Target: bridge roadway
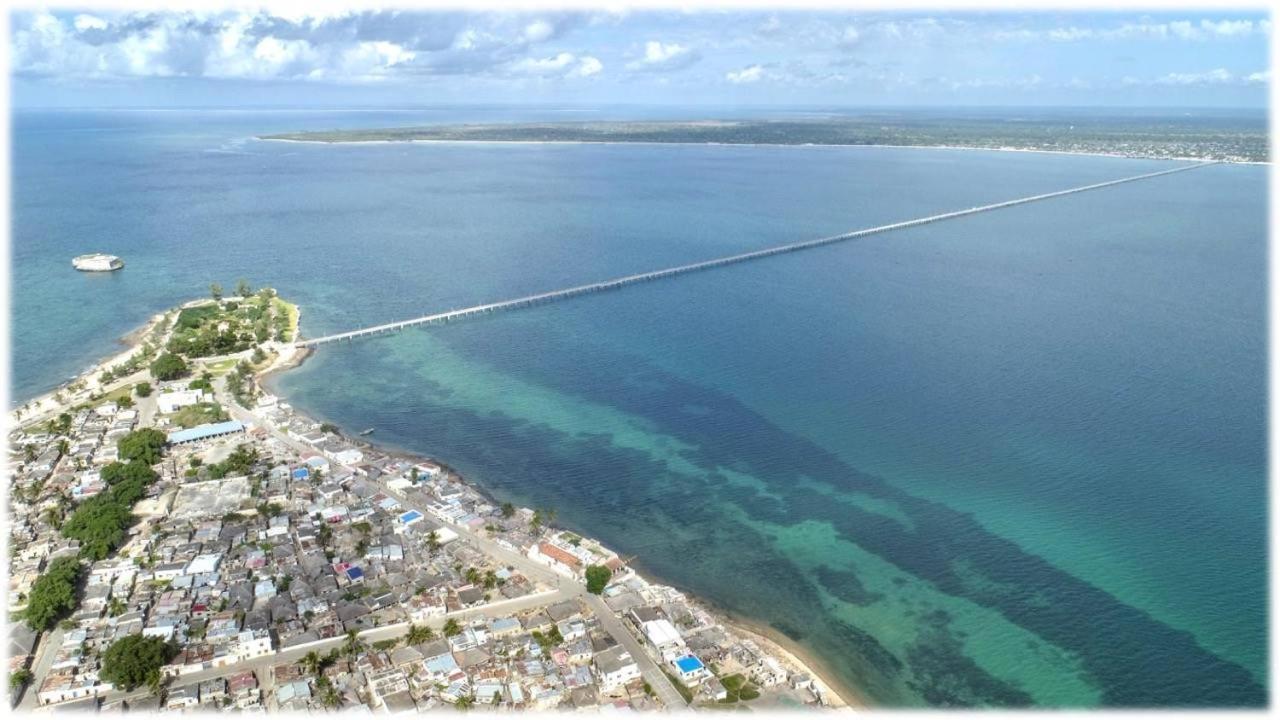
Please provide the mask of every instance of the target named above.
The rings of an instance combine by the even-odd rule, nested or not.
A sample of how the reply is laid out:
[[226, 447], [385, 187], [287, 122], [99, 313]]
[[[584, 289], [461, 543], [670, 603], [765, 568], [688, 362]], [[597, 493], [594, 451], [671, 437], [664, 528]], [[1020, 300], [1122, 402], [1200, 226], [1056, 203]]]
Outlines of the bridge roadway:
[[1202, 162], [1149, 173], [955, 211], [804, 241], [653, 271], [492, 303], [460, 309], [309, 339], [301, 339], [294, 344], [298, 347], [311, 347], [333, 342], [397, 331], [408, 327], [448, 322], [477, 315], [509, 310], [586, 294], [616, 289], [628, 285], [812, 248], [951, 219], [1118, 185], [1196, 169], [1217, 162]]

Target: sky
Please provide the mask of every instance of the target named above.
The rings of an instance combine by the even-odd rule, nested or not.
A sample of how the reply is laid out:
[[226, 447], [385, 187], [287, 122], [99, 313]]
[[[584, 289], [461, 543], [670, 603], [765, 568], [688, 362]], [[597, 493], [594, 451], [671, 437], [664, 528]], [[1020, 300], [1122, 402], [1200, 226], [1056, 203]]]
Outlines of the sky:
[[11, 88], [14, 107], [199, 106], [395, 107], [467, 103], [715, 105], [732, 106], [1096, 106], [1265, 107], [1268, 95], [1270, 22], [1265, 14], [1183, 10], [1175, 13], [987, 12], [679, 11], [525, 12], [373, 11], [310, 15], [256, 11], [137, 12], [88, 10], [15, 12], [10, 19]]

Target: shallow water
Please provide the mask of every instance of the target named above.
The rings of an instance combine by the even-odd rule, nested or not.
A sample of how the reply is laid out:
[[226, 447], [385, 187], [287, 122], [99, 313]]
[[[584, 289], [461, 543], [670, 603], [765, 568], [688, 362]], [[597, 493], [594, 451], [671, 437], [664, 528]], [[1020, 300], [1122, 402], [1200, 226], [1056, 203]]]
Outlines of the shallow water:
[[[377, 440], [438, 456], [503, 498], [556, 509], [562, 523], [600, 538], [656, 575], [788, 634], [877, 701], [897, 705], [1258, 705], [1266, 700], [1265, 169], [1222, 165], [463, 323], [323, 349], [277, 383], [298, 406], [352, 430], [377, 427]], [[98, 114], [18, 115], [14, 151], [14, 388], [18, 398], [41, 392], [110, 350], [112, 340], [153, 313], [203, 292], [210, 281], [270, 284], [303, 305], [303, 332], [312, 336], [795, 240], [1162, 169], [1166, 162], [922, 149], [456, 145], [330, 147], [249, 141], [253, 132], [420, 122], [375, 114]], [[74, 273], [69, 257], [93, 249], [124, 255], [129, 267], [108, 277]]]

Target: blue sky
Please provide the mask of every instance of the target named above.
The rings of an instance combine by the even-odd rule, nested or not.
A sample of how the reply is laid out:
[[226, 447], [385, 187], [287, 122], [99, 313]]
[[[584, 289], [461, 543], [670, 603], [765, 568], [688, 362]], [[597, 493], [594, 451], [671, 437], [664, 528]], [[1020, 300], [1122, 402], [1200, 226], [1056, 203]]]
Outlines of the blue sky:
[[438, 11], [366, 12], [309, 16], [233, 11], [140, 13], [95, 10], [15, 13], [10, 19], [14, 106], [403, 106], [448, 103], [528, 103], [847, 106], [1066, 105], [1263, 107], [1268, 100], [1270, 23], [1266, 15], [1187, 10], [1175, 13], [951, 12], [946, 13], [697, 11], [467, 13]]

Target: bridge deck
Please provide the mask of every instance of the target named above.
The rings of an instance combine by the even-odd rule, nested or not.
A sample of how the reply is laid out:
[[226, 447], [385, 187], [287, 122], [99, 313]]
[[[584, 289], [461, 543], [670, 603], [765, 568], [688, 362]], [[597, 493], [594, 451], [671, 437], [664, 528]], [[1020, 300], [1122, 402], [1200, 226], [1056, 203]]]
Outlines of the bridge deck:
[[299, 340], [294, 345], [305, 347], [396, 331], [413, 326], [442, 323], [477, 315], [508, 310], [585, 294], [615, 289], [628, 285], [802, 250], [882, 233], [1044, 200], [1195, 169], [1217, 163], [1205, 162], [1006, 201], [804, 241], [658, 270], [492, 303], [463, 308], [316, 338]]

